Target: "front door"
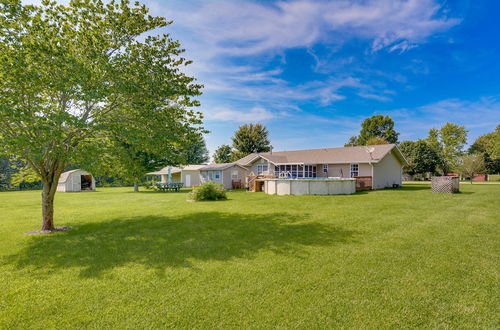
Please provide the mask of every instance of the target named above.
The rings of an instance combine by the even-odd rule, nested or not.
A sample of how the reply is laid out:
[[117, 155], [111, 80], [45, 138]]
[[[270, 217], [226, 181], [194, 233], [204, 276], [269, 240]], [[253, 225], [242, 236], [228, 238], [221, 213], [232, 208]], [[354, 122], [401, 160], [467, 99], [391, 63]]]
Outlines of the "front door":
[[187, 187], [191, 187], [191, 176], [190, 174], [186, 174], [185, 179], [185, 186]]

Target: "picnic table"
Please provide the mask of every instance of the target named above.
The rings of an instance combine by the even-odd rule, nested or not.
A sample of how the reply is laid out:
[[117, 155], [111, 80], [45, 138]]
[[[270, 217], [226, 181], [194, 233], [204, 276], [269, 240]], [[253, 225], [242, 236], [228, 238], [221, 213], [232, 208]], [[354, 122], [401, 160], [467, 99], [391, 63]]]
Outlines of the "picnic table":
[[166, 183], [164, 184], [157, 184], [158, 189], [161, 191], [178, 191], [183, 187], [183, 183]]

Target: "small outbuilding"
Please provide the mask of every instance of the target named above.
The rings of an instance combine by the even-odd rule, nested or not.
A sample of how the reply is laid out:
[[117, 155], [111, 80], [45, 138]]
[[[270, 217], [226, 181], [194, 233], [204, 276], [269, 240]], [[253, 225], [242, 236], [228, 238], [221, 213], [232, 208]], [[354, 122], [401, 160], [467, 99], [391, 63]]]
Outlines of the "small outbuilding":
[[62, 173], [59, 180], [57, 188], [57, 192], [70, 192], [91, 191], [95, 191], [95, 180], [91, 173], [80, 169], [75, 169]]

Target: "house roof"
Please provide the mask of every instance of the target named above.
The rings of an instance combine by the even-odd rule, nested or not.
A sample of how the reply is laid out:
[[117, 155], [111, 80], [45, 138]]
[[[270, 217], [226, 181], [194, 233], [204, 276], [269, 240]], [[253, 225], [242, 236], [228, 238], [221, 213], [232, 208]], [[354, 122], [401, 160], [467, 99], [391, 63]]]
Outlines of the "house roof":
[[203, 165], [187, 165], [182, 167], [182, 170], [199, 170], [207, 165], [205, 164], [201, 164]]
[[[167, 166], [158, 171], [146, 173], [146, 175], [168, 175], [168, 171], [169, 167]], [[177, 173], [181, 172], [182, 169], [179, 167], [170, 167], [171, 169], [171, 174]]]
[[207, 165], [201, 168], [200, 170], [222, 170], [235, 166], [241, 166], [235, 162], [232, 163], [225, 163], [213, 164]]
[[76, 172], [81, 171], [85, 173], [89, 173], [81, 169], [75, 169], [73, 170], [67, 171], [62, 173], [59, 178], [58, 183], [65, 183], [67, 181], [71, 174]]
[[[311, 149], [275, 152], [269, 152], [249, 155], [237, 161], [237, 163], [243, 166], [250, 165], [258, 156], [275, 164], [319, 164], [324, 163], [328, 164], [359, 163], [377, 163], [389, 153], [393, 151], [397, 158], [404, 164], [406, 160], [395, 144], [384, 144], [382, 145], [346, 147], [333, 148]], [[370, 155], [369, 150], [373, 150]]]
[[[179, 173], [183, 170], [199, 170], [204, 167], [206, 166], [206, 164], [196, 165], [191, 164], [193, 165], [188, 165], [176, 167], [170, 167], [171, 169], [171, 174]], [[169, 166], [167, 166], [158, 171], [157, 171], [146, 173], [146, 175], [168, 175], [168, 170]]]

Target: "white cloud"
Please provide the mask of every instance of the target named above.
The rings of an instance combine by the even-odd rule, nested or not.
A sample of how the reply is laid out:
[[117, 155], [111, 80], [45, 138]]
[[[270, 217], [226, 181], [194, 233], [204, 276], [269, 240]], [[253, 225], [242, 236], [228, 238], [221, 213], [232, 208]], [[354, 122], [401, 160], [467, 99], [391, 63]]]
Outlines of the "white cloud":
[[218, 108], [211, 110], [206, 110], [204, 113], [208, 120], [218, 121], [239, 122], [237, 123], [250, 122], [260, 122], [272, 119], [276, 117], [275, 114], [261, 107], [252, 107], [249, 111], [229, 109], [230, 108]]
[[197, 37], [193, 40], [207, 56], [222, 55], [249, 55], [298, 47], [308, 47], [318, 42], [336, 44], [341, 44], [346, 38], [358, 38], [372, 41], [372, 51], [378, 51], [387, 47], [389, 51], [405, 51], [425, 42], [436, 33], [442, 32], [459, 23], [459, 19], [449, 18], [443, 14], [443, 8], [432, 0], [411, 0], [405, 1], [397, 0], [339, 1], [311, 1], [300, 0], [288, 2], [283, 1], [256, 3], [248, 1], [199, 1], [171, 3], [166, 8], [157, 1], [154, 9], [168, 17], [172, 17], [179, 26], [194, 33]]

